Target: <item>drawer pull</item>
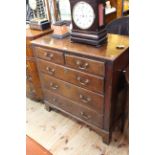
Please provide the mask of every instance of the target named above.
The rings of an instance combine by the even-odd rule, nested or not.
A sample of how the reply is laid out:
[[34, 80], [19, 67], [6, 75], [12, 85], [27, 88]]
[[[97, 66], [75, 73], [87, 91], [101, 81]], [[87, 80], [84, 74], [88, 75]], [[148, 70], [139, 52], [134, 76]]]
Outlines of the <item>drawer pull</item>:
[[54, 55], [50, 53], [45, 52], [44, 55], [46, 57], [50, 59], [52, 59]]
[[52, 83], [50, 83], [51, 88], [54, 90], [58, 89], [59, 87], [59, 86]]
[[78, 76], [77, 79], [81, 85], [87, 86], [86, 85], [91, 81], [88, 79], [85, 80]]
[[87, 120], [91, 118], [91, 116], [90, 115], [86, 115], [84, 112], [80, 112], [80, 114], [83, 118]]
[[82, 102], [87, 103], [91, 101], [91, 98], [90, 97], [86, 97], [80, 94], [80, 98]]
[[88, 68], [89, 64], [87, 62], [83, 64], [81, 61], [77, 60], [76, 62], [76, 66], [77, 65], [79, 69], [84, 70], [86, 70]]
[[53, 74], [54, 74], [55, 70], [56, 69], [51, 69], [51, 68], [47, 66], [46, 69], [48, 72], [48, 73]]

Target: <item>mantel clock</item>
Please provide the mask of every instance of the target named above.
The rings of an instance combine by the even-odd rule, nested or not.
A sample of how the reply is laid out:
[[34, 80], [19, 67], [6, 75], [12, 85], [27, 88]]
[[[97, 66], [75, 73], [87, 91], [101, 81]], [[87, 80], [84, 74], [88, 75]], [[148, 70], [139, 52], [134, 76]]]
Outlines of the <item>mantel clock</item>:
[[105, 29], [105, 0], [81, 0], [83, 1], [77, 0], [70, 0], [71, 11], [72, 23], [71, 41], [73, 42], [77, 42], [89, 44], [94, 45], [98, 47], [107, 42], [107, 33]]

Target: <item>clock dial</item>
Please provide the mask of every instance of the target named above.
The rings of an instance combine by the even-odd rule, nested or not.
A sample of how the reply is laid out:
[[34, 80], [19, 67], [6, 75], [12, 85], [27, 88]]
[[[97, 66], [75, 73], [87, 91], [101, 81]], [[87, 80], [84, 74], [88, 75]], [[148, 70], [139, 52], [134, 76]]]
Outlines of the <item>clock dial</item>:
[[29, 5], [32, 10], [36, 10], [37, 6], [37, 1], [35, 0], [29, 0]]
[[73, 18], [74, 22], [79, 28], [83, 29], [87, 29], [91, 27], [95, 19], [95, 14], [93, 9], [91, 5], [83, 1], [79, 1], [81, 2], [78, 2], [74, 5], [73, 10]]

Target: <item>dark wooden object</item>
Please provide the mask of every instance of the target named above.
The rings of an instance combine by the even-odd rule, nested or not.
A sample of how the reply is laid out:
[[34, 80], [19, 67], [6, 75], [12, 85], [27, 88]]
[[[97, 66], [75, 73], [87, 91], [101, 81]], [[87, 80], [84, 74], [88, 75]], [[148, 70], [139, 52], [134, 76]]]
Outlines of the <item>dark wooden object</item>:
[[[71, 43], [69, 38], [62, 39], [60, 40], [52, 38], [51, 35], [47, 35], [41, 38], [32, 41], [33, 47], [33, 51], [36, 59], [42, 86], [46, 108], [49, 111], [53, 108], [57, 109], [78, 120], [85, 123], [97, 132], [102, 135], [104, 143], [105, 142], [109, 144], [113, 129], [119, 120], [123, 120], [121, 116], [123, 115], [125, 102], [124, 100], [126, 92], [125, 89], [125, 81], [123, 78], [123, 72], [129, 62], [129, 56], [128, 37], [124, 36], [116, 35], [112, 34], [108, 34], [108, 44], [107, 44], [100, 48], [96, 48], [91, 46], [75, 43]], [[40, 56], [40, 51], [48, 51], [48, 57], [51, 53], [53, 58], [45, 58], [44, 56]], [[123, 49], [119, 49], [115, 48], [120, 44], [122, 44], [126, 47]]]
[[31, 41], [35, 39], [51, 32], [53, 31], [50, 29], [43, 31], [32, 30], [28, 28], [27, 30], [26, 28], [26, 93], [27, 97], [32, 99], [38, 101], [42, 100], [43, 96], [42, 95], [41, 87], [37, 69], [34, 57], [32, 50]]
[[26, 155], [53, 155], [42, 146], [35, 141], [31, 138], [28, 136], [26, 136]]
[[113, 12], [108, 14], [104, 17], [106, 18], [105, 21], [106, 24], [110, 23], [112, 21], [117, 18], [116, 14], [118, 13], [115, 12]]
[[[83, 0], [83, 2], [85, 2], [91, 5], [92, 9], [94, 10], [95, 18], [93, 24], [87, 29], [82, 29], [77, 26], [73, 19], [73, 14], [74, 6], [79, 2], [81, 1], [77, 0], [70, 0], [71, 14], [73, 29], [72, 27], [71, 37], [71, 41], [74, 42], [86, 43], [87, 44], [93, 45], [98, 47], [107, 42], [107, 33], [104, 28], [105, 28], [105, 1], [101, 0]], [[98, 6], [102, 6], [103, 7], [102, 10], [99, 10], [100, 7]], [[101, 19], [101, 24], [100, 22]], [[100, 12], [102, 13], [99, 13]]]

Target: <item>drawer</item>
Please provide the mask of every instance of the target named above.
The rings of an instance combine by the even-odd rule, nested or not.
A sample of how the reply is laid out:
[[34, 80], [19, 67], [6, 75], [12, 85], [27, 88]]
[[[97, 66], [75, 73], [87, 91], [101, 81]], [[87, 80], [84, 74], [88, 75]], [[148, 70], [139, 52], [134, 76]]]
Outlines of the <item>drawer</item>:
[[79, 102], [78, 103], [91, 108], [101, 113], [103, 113], [103, 108], [104, 96], [87, 90], [74, 85], [67, 82], [62, 81], [50, 76], [45, 74], [41, 74], [41, 80], [44, 88], [45, 88], [51, 91], [52, 92], [57, 93], [68, 98], [77, 102]]
[[66, 81], [76, 85], [87, 89], [95, 92], [100, 93], [102, 94], [104, 89], [104, 78], [90, 74], [79, 71], [66, 67], [52, 63], [50, 63], [46, 61], [38, 59], [37, 60], [38, 65], [40, 69], [40, 71], [41, 71], [48, 74], [58, 78]]
[[60, 64], [64, 64], [64, 57], [62, 52], [57, 52], [59, 51], [44, 48], [38, 47], [34, 47], [35, 55], [40, 58], [46, 60], [56, 63]]
[[104, 62], [102, 62], [98, 61], [85, 58], [71, 55], [67, 54], [65, 56], [66, 65], [70, 67], [71, 67], [87, 72], [98, 75], [104, 76], [105, 72], [105, 66]]
[[80, 120], [84, 120], [84, 121], [92, 124], [100, 128], [103, 128], [103, 115], [100, 115], [96, 112], [90, 109], [78, 104], [77, 103], [70, 100], [57, 94], [49, 92], [50, 91], [44, 90], [44, 97], [45, 103], [47, 102], [48, 104], [52, 106], [53, 105], [58, 109], [69, 113], [74, 116], [78, 117]]

